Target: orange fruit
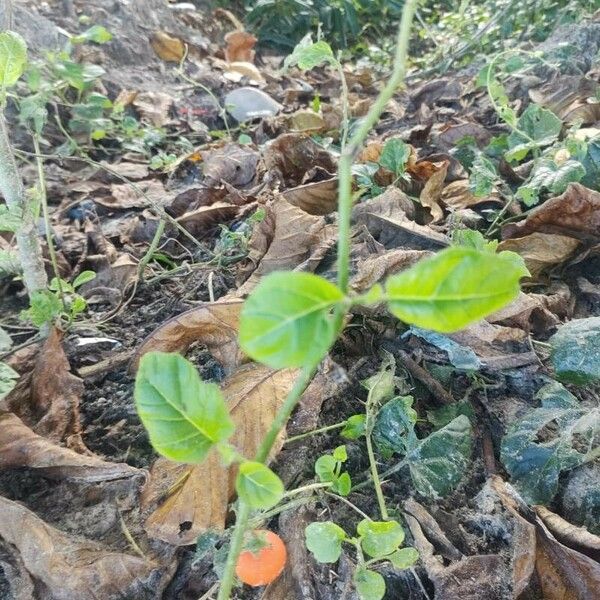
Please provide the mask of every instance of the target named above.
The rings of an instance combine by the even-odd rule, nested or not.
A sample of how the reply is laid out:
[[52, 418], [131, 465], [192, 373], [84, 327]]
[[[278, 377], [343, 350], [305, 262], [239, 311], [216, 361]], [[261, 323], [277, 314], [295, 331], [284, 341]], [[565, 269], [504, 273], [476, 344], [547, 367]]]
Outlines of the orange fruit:
[[239, 556], [236, 567], [236, 575], [242, 582], [254, 587], [266, 585], [276, 579], [284, 568], [287, 558], [286, 548], [281, 538], [276, 534], [268, 530], [256, 530], [252, 533], [253, 538], [250, 542], [251, 549], [243, 551]]

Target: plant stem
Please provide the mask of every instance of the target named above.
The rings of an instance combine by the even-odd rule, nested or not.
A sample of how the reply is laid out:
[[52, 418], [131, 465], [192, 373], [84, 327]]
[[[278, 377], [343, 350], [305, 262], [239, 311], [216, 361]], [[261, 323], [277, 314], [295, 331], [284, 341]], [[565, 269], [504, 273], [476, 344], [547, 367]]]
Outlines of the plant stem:
[[312, 492], [313, 490], [326, 489], [332, 486], [332, 482], [326, 482], [324, 483], [318, 483], [308, 484], [291, 490], [285, 493], [283, 497], [288, 497], [306, 492]]
[[305, 438], [324, 433], [330, 431], [342, 428], [346, 425], [346, 420], [345, 422], [337, 423], [332, 425], [326, 426], [287, 438], [285, 442], [286, 444], [298, 441]]
[[7, 124], [3, 112], [3, 107], [0, 107], [0, 190], [6, 202], [8, 209], [21, 216], [21, 222], [16, 237], [24, 283], [30, 297], [35, 293], [46, 289], [48, 283], [43, 261], [40, 244], [35, 221], [16, 162], [8, 134]]
[[340, 145], [342, 153], [346, 147], [349, 130], [349, 92], [347, 83], [341, 62], [337, 59], [336, 62], [336, 67], [338, 71], [342, 87], [342, 117], [343, 121], [342, 126], [342, 136]]
[[[338, 271], [338, 286], [345, 294], [348, 288], [349, 274], [350, 232], [350, 224], [352, 204], [352, 165], [354, 157], [380, 116], [386, 105], [404, 79], [406, 72], [406, 61], [412, 23], [418, 0], [407, 0], [404, 6], [397, 41], [393, 72], [389, 80], [364, 119], [362, 123], [342, 152], [339, 162], [338, 176], [339, 180], [338, 199], [338, 223], [339, 233], [337, 265]], [[338, 320], [341, 324], [342, 317], [338, 316]]]
[[382, 519], [382, 520], [387, 521], [389, 517], [381, 485], [381, 481], [378, 474], [375, 457], [373, 450], [372, 442], [370, 433], [366, 435], [366, 442], [371, 474]]
[[[69, 314], [69, 308], [66, 301], [59, 270], [57, 257], [53, 241], [52, 232], [49, 213], [48, 209], [46, 184], [42, 159], [39, 155], [35, 158], [38, 177], [38, 187], [42, 209], [47, 245], [51, 263], [55, 278], [57, 283], [58, 291], [65, 313]], [[40, 154], [39, 135], [33, 132], [32, 139], [36, 156]]]

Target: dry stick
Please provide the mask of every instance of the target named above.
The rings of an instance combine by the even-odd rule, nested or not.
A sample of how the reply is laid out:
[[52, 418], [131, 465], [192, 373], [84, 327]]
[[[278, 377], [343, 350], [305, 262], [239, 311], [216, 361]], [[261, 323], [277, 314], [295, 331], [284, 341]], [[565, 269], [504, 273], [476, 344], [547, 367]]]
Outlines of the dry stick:
[[405, 351], [399, 351], [398, 353], [404, 365], [411, 375], [420, 381], [427, 387], [430, 392], [440, 403], [445, 405], [454, 403], [454, 399], [432, 375], [426, 370], [415, 362]]
[[[352, 163], [355, 155], [377, 121], [386, 105], [404, 79], [406, 68], [406, 61], [412, 21], [416, 10], [417, 0], [406, 0], [398, 33], [397, 45], [392, 76], [369, 111], [362, 124], [343, 151], [339, 163], [338, 215], [339, 225], [338, 256], [338, 284], [343, 293], [347, 293], [349, 276], [350, 220], [352, 205]], [[276, 416], [255, 457], [256, 462], [265, 462], [279, 433], [286, 424], [302, 394], [310, 382], [323, 356], [304, 367], [294, 385]], [[235, 566], [242, 548], [250, 513], [250, 506], [239, 498], [236, 522], [217, 600], [229, 600], [234, 581]], [[336, 322], [339, 331], [343, 324], [345, 308], [336, 310]]]

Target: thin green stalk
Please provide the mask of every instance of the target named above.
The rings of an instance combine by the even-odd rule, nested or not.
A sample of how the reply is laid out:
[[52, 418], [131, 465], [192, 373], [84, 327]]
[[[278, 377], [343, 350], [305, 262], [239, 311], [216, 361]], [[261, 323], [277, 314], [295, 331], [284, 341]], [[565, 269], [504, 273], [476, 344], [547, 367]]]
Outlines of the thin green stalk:
[[340, 63], [339, 58], [336, 62], [336, 66], [339, 74], [342, 87], [342, 117], [343, 121], [342, 126], [341, 151], [343, 152], [346, 146], [349, 130], [349, 92], [347, 83], [341, 62]]
[[386, 522], [389, 518], [386, 505], [376, 464], [376, 461], [373, 449], [371, 437], [370, 433], [366, 435], [366, 443], [371, 475], [382, 519]]
[[165, 219], [161, 217], [158, 224], [157, 228], [150, 245], [148, 249], [140, 261], [138, 267], [138, 281], [143, 281], [145, 268], [146, 268], [157, 249], [165, 229], [166, 223]]
[[323, 483], [318, 483], [308, 484], [291, 490], [285, 493], [283, 497], [289, 497], [306, 492], [311, 492], [315, 490], [318, 490], [330, 488], [333, 484], [330, 482]]
[[[45, 229], [46, 238], [51, 264], [57, 283], [58, 291], [65, 313], [69, 314], [69, 310], [62, 284], [58, 266], [58, 262], [53, 240], [47, 201], [47, 194], [46, 183], [42, 159], [38, 156], [35, 157], [38, 177], [38, 187]], [[36, 155], [40, 154], [39, 134], [33, 133], [32, 138], [34, 148]]]
[[[355, 155], [378, 120], [386, 105], [404, 79], [406, 72], [406, 62], [412, 22], [416, 11], [418, 0], [407, 0], [403, 10], [399, 31], [392, 75], [361, 124], [344, 149], [340, 157], [338, 173], [339, 182], [338, 197], [338, 225], [339, 233], [337, 265], [338, 269], [338, 286], [345, 294], [348, 288], [349, 274], [350, 234], [350, 224], [352, 204], [352, 166]], [[338, 316], [340, 323], [342, 318]]]
[[326, 426], [287, 438], [284, 442], [287, 444], [301, 440], [312, 436], [317, 435], [342, 428], [346, 425], [346, 421], [338, 423], [332, 425]]

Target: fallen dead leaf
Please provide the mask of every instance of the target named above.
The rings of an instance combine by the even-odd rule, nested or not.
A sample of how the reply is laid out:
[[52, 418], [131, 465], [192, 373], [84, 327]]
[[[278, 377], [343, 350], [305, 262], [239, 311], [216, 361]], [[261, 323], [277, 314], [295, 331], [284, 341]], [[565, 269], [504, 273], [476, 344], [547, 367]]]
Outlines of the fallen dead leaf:
[[237, 340], [240, 313], [243, 301], [238, 299], [232, 300], [220, 300], [216, 302], [203, 304], [168, 320], [151, 333], [142, 343], [132, 360], [131, 369], [136, 370], [140, 359], [144, 354], [151, 351], [174, 352], [184, 353], [190, 345], [196, 342], [206, 346], [208, 350], [223, 366], [229, 372], [241, 363], [242, 355]]
[[21, 365], [23, 374], [14, 389], [2, 402], [2, 406], [13, 412], [32, 428], [34, 432], [51, 440], [64, 443], [81, 451], [85, 448], [81, 439], [81, 431], [79, 417], [79, 404], [83, 391], [83, 381], [70, 372], [70, 365], [62, 345], [62, 333], [55, 327], [28, 366]]
[[[109, 183], [115, 181], [122, 182], [112, 173], [115, 173], [130, 180], [134, 180], [135, 181], [144, 179], [149, 176], [149, 169], [146, 164], [123, 161], [119, 163], [109, 163], [103, 160], [100, 164], [108, 170], [98, 171], [97, 178], [102, 181]], [[89, 182], [81, 182], [85, 184]]]
[[150, 43], [154, 51], [158, 57], [167, 62], [175, 62], [179, 63], [185, 55], [185, 43], [180, 39], [161, 31], [155, 31], [150, 38]]
[[236, 83], [240, 81], [245, 77], [253, 81], [258, 82], [264, 81], [264, 78], [256, 66], [250, 62], [233, 62], [228, 64], [225, 73], [226, 78]]
[[465, 179], [452, 182], [446, 185], [442, 192], [441, 199], [443, 203], [450, 208], [457, 210], [458, 209], [467, 208], [490, 202], [502, 204], [501, 200], [497, 195], [493, 195], [486, 197], [477, 197], [472, 194], [469, 187], [469, 180]]
[[227, 45], [225, 49], [225, 58], [229, 63], [238, 62], [242, 62], [253, 63], [255, 55], [254, 47], [258, 39], [253, 35], [244, 31], [237, 30], [229, 32], [225, 35], [224, 40]]
[[311, 110], [298, 110], [287, 117], [287, 121], [288, 127], [291, 132], [308, 133], [315, 133], [324, 131], [326, 128], [325, 120], [321, 115]]
[[334, 178], [325, 180], [309, 183], [285, 190], [280, 194], [284, 199], [292, 205], [301, 209], [311, 215], [327, 215], [337, 210], [338, 198], [338, 178]]
[[[146, 522], [145, 527], [149, 536], [177, 546], [193, 543], [199, 534], [209, 528], [223, 529], [228, 511], [228, 505], [234, 490], [235, 468], [224, 467], [218, 454], [213, 451], [202, 465], [179, 465], [160, 458], [152, 467], [149, 480], [142, 492], [141, 505], [143, 510], [153, 510]], [[277, 411], [294, 383], [295, 370], [273, 371], [264, 366], [253, 363], [241, 367], [222, 383], [222, 391], [228, 402], [236, 429], [231, 441], [244, 456], [250, 457], [254, 456]], [[271, 452], [271, 458], [278, 453], [284, 440], [282, 436]]]
[[159, 180], [154, 179], [139, 182], [135, 185], [140, 191], [139, 193], [131, 184], [113, 184], [110, 186], [111, 196], [105, 197], [94, 197], [95, 202], [112, 209], [119, 209], [140, 208], [149, 207], [154, 205], [167, 206], [171, 200], [171, 195], [167, 193], [163, 185]]
[[564, 263], [572, 256], [581, 243], [578, 239], [564, 235], [535, 232], [525, 236], [505, 240], [498, 245], [498, 251], [509, 250], [518, 253], [523, 259], [533, 278], [537, 278], [545, 271], [551, 268]]
[[132, 102], [133, 106], [138, 110], [142, 118], [146, 120], [156, 127], [162, 127], [170, 120], [169, 111], [174, 101], [170, 95], [164, 92], [140, 92]]
[[247, 185], [254, 179], [259, 158], [259, 153], [247, 145], [227, 144], [225, 146], [203, 154], [204, 159], [203, 172], [205, 185], [212, 187], [220, 185], [225, 182], [235, 187]]
[[193, 235], [197, 235], [204, 230], [219, 223], [223, 223], [229, 221], [238, 214], [240, 207], [226, 202], [222, 202], [218, 201], [210, 206], [203, 206], [184, 214], [177, 218], [177, 222]]
[[44, 591], [44, 597], [50, 597], [56, 600], [70, 600], [88, 598], [96, 598], [104, 600], [120, 600], [124, 598], [135, 598], [141, 600], [158, 600], [174, 572], [177, 563], [162, 565], [157, 561], [114, 551], [96, 542], [74, 538], [47, 524], [26, 508], [16, 502], [0, 497], [0, 538], [15, 547], [26, 570]]
[[437, 171], [428, 179], [420, 195], [419, 200], [421, 205], [428, 208], [432, 217], [432, 222], [438, 222], [442, 220], [444, 216], [443, 211], [439, 203], [441, 199], [448, 168], [448, 162], [444, 162], [439, 166]]
[[600, 193], [589, 189], [578, 183], [572, 183], [562, 195], [548, 200], [530, 212], [525, 220], [517, 224], [510, 224], [504, 227], [502, 233], [504, 239], [511, 238], [518, 238], [535, 232], [565, 235], [587, 241], [597, 241], [600, 237]]
[[255, 226], [249, 242], [248, 262], [242, 274], [247, 279], [244, 284], [238, 291], [239, 295], [249, 293], [263, 276], [277, 270], [293, 270], [304, 263], [305, 268], [312, 264], [313, 271], [317, 265], [310, 260], [328, 240], [335, 239], [335, 226], [327, 223], [323, 217], [311, 215], [277, 196], [273, 201], [265, 206], [266, 215], [262, 222]]
[[47, 477], [53, 479], [67, 479], [88, 482], [106, 481], [141, 476], [143, 472], [126, 464], [107, 462], [94, 455], [86, 454], [84, 455], [58, 445], [32, 431], [21, 419], [12, 413], [0, 411], [0, 470], [21, 468], [25, 467], [38, 470]]

